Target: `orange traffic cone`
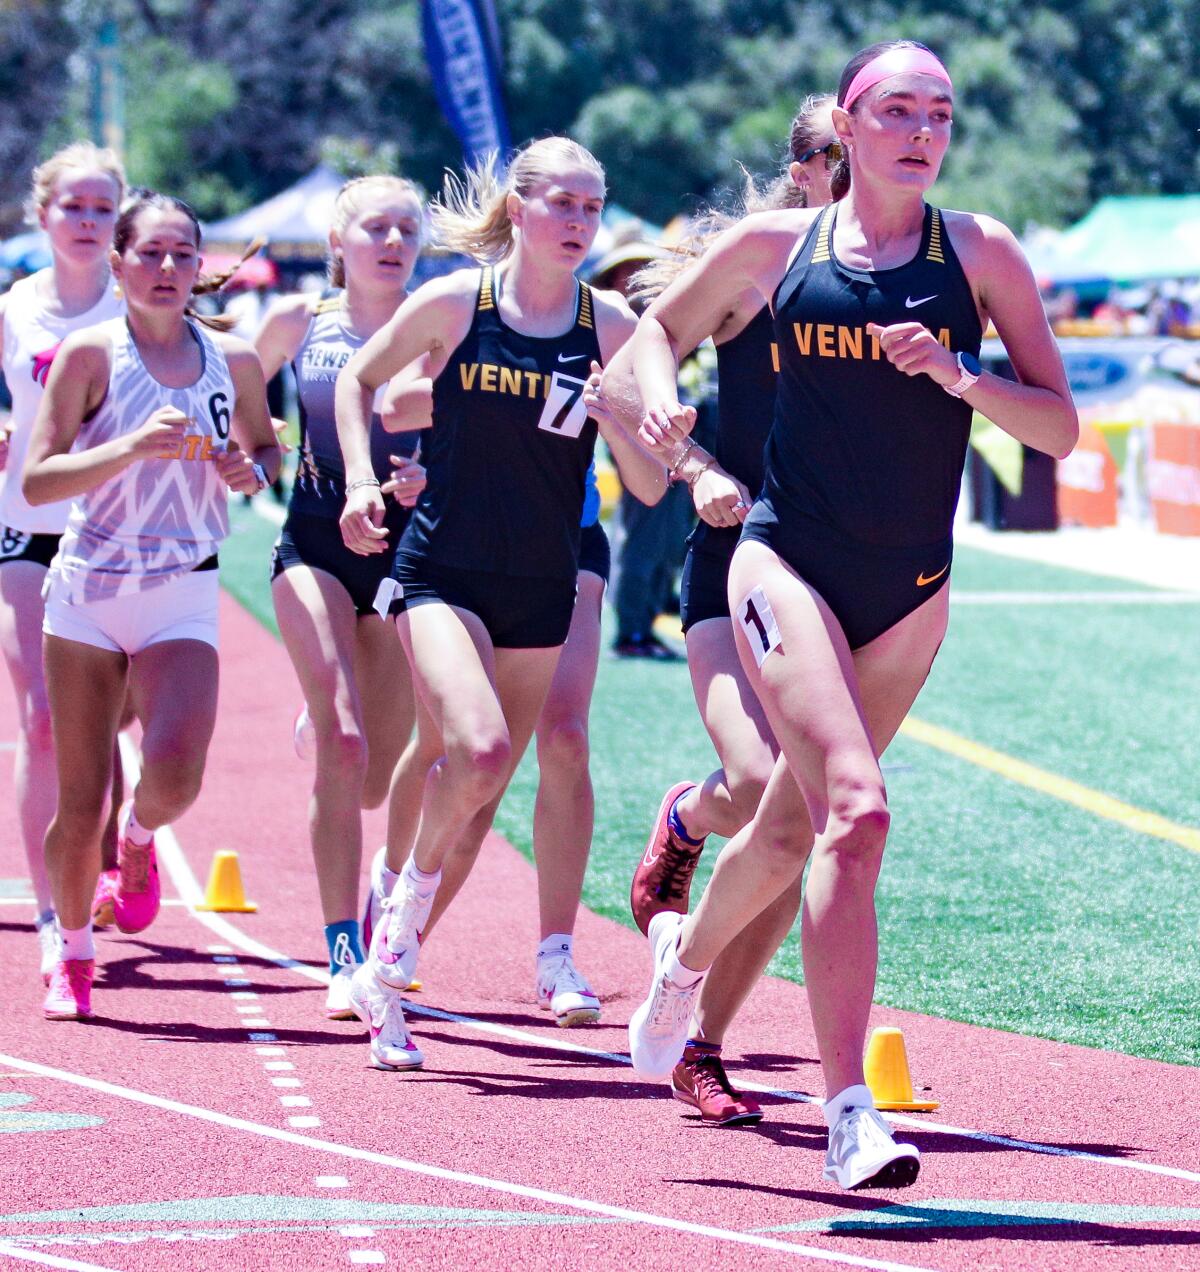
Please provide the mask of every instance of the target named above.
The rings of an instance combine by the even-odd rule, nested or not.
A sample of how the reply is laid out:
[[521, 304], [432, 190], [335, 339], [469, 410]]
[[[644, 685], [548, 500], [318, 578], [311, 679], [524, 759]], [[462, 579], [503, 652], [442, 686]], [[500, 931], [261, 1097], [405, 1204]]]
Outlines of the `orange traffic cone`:
[[939, 1101], [915, 1099], [902, 1031], [895, 1027], [878, 1027], [872, 1031], [868, 1044], [864, 1065], [866, 1081], [874, 1099], [875, 1107], [882, 1110], [905, 1111], [931, 1111], [939, 1107]]
[[199, 911], [249, 913], [257, 911], [257, 905], [245, 899], [238, 856], [235, 851], [223, 850], [216, 853], [213, 860], [207, 885], [204, 903], [194, 907]]

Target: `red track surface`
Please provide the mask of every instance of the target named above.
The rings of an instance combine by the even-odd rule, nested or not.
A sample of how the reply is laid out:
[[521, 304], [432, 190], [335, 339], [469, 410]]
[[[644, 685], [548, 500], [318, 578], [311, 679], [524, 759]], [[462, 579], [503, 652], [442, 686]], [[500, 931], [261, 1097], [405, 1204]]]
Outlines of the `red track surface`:
[[[305, 827], [308, 773], [290, 752], [295, 686], [281, 647], [230, 602], [224, 611], [222, 710], [203, 796], [175, 830], [193, 870], [203, 881], [213, 850], [236, 847], [257, 916], [227, 916], [235, 931], [221, 935], [175, 904], [141, 937], [99, 936], [98, 1020], [85, 1025], [43, 1022], [29, 905], [0, 905], [0, 955], [11, 971], [0, 1041], [0, 1267], [193, 1268], [300, 1269], [370, 1263], [426, 1268], [610, 1268], [888, 1266], [931, 1268], [1200, 1268], [1200, 1130], [1194, 1114], [1196, 1071], [878, 1009], [876, 1022], [903, 1025], [918, 1085], [931, 1087], [943, 1108], [900, 1125], [926, 1155], [918, 1186], [898, 1194], [840, 1194], [820, 1180], [824, 1132], [818, 1108], [782, 1094], [762, 1097], [768, 1116], [758, 1130], [710, 1131], [617, 1059], [568, 1048], [623, 1053], [626, 1023], [649, 971], [646, 944], [631, 931], [587, 914], [578, 927], [579, 959], [606, 1001], [602, 1027], [562, 1032], [530, 1006], [536, 914], [532, 870], [510, 846], [493, 839], [475, 876], [423, 955], [412, 1023], [427, 1058], [424, 1072], [402, 1076], [371, 1070], [359, 1026], [323, 1020], [324, 990], [312, 978], [237, 947], [237, 933], [320, 969], [324, 952]], [[759, 987], [731, 1044], [746, 1056], [737, 1078], [794, 1093], [818, 1092], [819, 1077], [801, 989], [775, 980]], [[0, 814], [0, 880], [24, 877], [7, 770]], [[8, 698], [0, 711], [0, 740], [14, 736]], [[1036, 1141], [1050, 1153], [996, 1139]]]

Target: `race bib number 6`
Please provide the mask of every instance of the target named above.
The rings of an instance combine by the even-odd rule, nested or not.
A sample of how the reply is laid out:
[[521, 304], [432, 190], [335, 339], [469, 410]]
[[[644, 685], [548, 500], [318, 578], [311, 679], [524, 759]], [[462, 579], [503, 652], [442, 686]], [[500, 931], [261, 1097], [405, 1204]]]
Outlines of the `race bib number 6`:
[[588, 417], [582, 395], [587, 381], [564, 375], [556, 371], [552, 376], [548, 397], [538, 424], [539, 429], [571, 438], [579, 438]]

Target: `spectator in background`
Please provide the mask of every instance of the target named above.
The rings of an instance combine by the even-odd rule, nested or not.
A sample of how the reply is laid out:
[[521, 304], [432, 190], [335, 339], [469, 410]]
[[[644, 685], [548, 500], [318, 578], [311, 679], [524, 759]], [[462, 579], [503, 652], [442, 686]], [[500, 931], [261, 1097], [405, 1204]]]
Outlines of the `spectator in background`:
[[[612, 648], [614, 656], [676, 661], [681, 656], [656, 636], [652, 627], [657, 616], [671, 608], [675, 579], [683, 561], [685, 540], [695, 520], [690, 495], [685, 486], [671, 485], [660, 502], [648, 507], [623, 488], [620, 500], [621, 535], [617, 541], [613, 601], [619, 627]], [[595, 265], [588, 280], [597, 288], [615, 290], [627, 296], [630, 278], [641, 266], [664, 255], [663, 249], [642, 239], [643, 227], [635, 221]]]

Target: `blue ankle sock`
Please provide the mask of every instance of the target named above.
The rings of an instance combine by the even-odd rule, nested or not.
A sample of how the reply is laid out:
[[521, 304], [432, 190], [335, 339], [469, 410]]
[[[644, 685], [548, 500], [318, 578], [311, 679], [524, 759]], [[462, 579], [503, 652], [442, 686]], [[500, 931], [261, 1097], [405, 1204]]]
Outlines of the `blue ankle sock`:
[[672, 805], [668, 817], [668, 825], [671, 832], [677, 837], [689, 845], [698, 846], [704, 843], [704, 837], [698, 838], [692, 838], [685, 830], [677, 812], [678, 798]]
[[347, 920], [324, 926], [324, 931], [329, 951], [331, 975], [336, 973], [341, 966], [365, 962], [361, 943], [359, 922], [355, 920]]
[[693, 1038], [689, 1038], [685, 1045], [685, 1056], [690, 1051], [693, 1056], [710, 1055], [720, 1056], [722, 1049], [722, 1044], [716, 1044]]

